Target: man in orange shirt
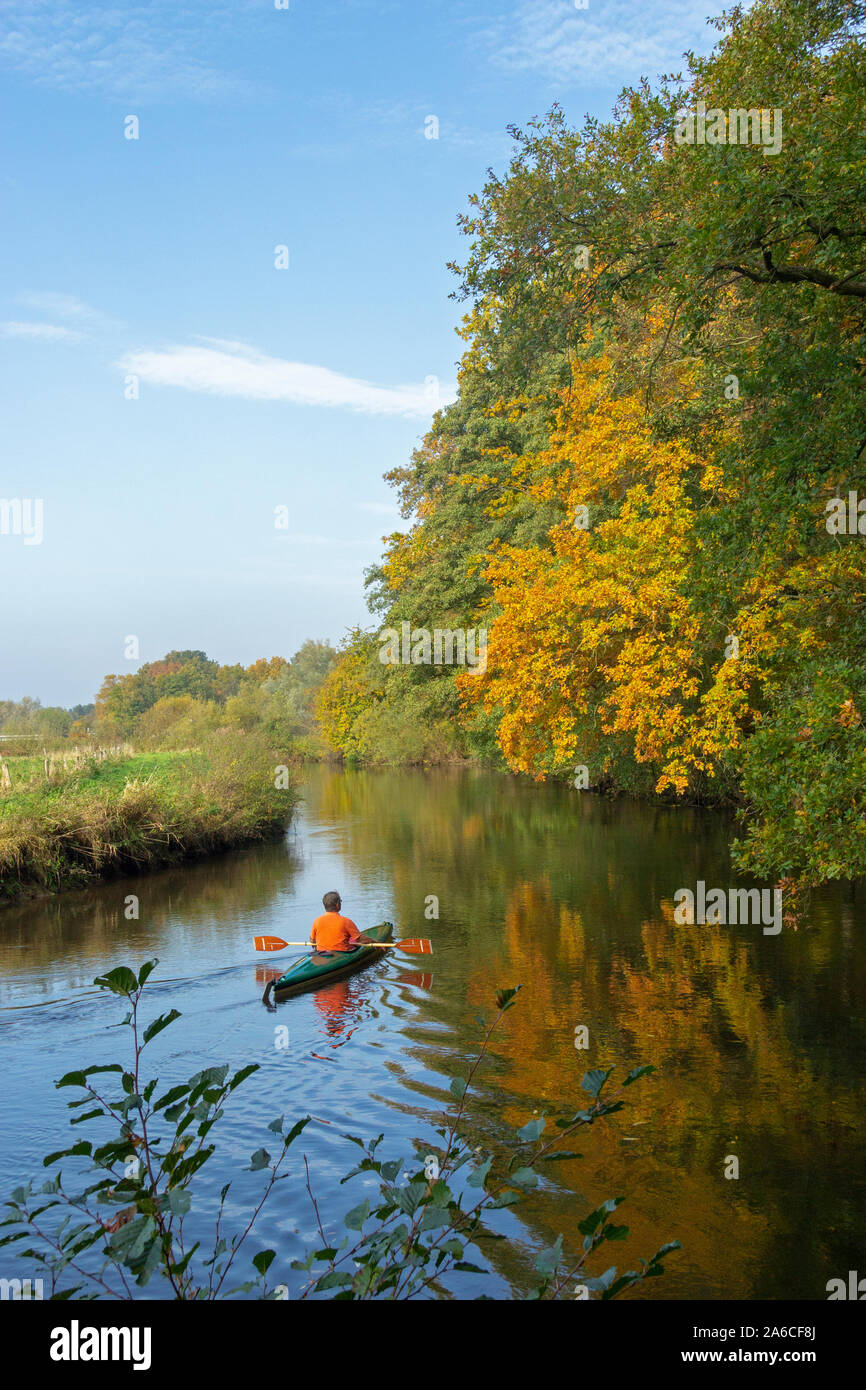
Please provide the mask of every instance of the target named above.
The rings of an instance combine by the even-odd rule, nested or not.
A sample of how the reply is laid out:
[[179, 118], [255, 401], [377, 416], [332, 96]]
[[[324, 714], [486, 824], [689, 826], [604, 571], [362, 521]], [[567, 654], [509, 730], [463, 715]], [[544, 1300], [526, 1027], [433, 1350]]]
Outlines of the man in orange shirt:
[[311, 944], [320, 952], [353, 951], [363, 944], [369, 944], [369, 938], [360, 932], [352, 920], [340, 914], [341, 902], [339, 894], [335, 892], [327, 892], [322, 899], [325, 912], [314, 921], [310, 935]]

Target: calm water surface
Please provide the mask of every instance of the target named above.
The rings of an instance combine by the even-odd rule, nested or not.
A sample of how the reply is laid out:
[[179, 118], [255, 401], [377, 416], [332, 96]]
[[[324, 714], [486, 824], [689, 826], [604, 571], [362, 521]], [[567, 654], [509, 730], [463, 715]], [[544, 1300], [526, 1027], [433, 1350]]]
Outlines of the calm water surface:
[[[249, 1246], [279, 1251], [272, 1273], [296, 1292], [302, 1277], [287, 1267], [318, 1242], [300, 1154], [305, 1151], [329, 1238], [340, 1232], [340, 1214], [372, 1192], [364, 1178], [339, 1186], [358, 1152], [341, 1134], [384, 1135], [383, 1157], [410, 1156], [412, 1137], [429, 1140], [449, 1104], [448, 1085], [473, 1049], [498, 986], [524, 985], [495, 1040], [472, 1110], [473, 1141], [492, 1145], [535, 1112], [581, 1107], [580, 1077], [589, 1066], [653, 1063], [658, 1073], [635, 1086], [627, 1110], [581, 1134], [582, 1159], [554, 1165], [542, 1189], [496, 1220], [510, 1240], [487, 1243], [495, 1274], [454, 1276], [456, 1293], [512, 1298], [530, 1287], [533, 1257], [559, 1233], [579, 1247], [578, 1221], [605, 1197], [626, 1194], [619, 1214], [632, 1233], [610, 1258], [626, 1269], [674, 1236], [685, 1248], [640, 1294], [649, 1298], [826, 1298], [825, 1284], [866, 1260], [866, 1166], [864, 1160], [866, 894], [847, 885], [816, 896], [807, 924], [772, 938], [756, 927], [676, 926], [672, 895], [680, 887], [736, 885], [727, 850], [729, 826], [720, 815], [602, 800], [489, 774], [307, 770], [301, 814], [284, 843], [0, 912], [0, 1195], [39, 1171], [42, 1154], [68, 1143], [66, 1092], [52, 1084], [68, 1068], [127, 1057], [118, 1003], [92, 988], [96, 973], [159, 956], [149, 1012], [178, 1008], [184, 1016], [150, 1045], [150, 1072], [170, 1084], [207, 1065], [260, 1063], [260, 1071], [235, 1093], [186, 1230], [208, 1240], [208, 1200], [231, 1178], [229, 1218], [239, 1228], [262, 1180], [241, 1170], [276, 1116], [315, 1115]], [[327, 889], [334, 888], [360, 927], [391, 919], [402, 933], [431, 937], [434, 958], [390, 958], [341, 984], [264, 1009], [261, 989], [285, 957], [256, 957], [251, 940], [260, 933], [303, 939]], [[124, 898], [140, 897], [140, 919], [125, 920]], [[589, 1027], [589, 1051], [573, 1046], [578, 1024]], [[727, 1155], [739, 1158], [739, 1180], [724, 1178]], [[439, 920], [424, 920], [429, 895], [439, 898]], [[0, 1275], [13, 1275], [12, 1253], [2, 1252]]]

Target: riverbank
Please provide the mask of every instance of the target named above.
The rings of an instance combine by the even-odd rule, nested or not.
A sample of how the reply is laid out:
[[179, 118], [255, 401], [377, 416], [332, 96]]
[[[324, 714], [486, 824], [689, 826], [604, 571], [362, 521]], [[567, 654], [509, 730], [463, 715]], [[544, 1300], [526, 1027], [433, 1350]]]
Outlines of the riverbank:
[[135, 755], [130, 752], [86, 757], [75, 766], [54, 768], [46, 779], [40, 759], [23, 759], [13, 766], [12, 784], [0, 793], [0, 904], [43, 891], [51, 893], [124, 874], [146, 871], [279, 836], [289, 826], [298, 798], [292, 779], [281, 768], [285, 761], [261, 734], [214, 736], [197, 749]]

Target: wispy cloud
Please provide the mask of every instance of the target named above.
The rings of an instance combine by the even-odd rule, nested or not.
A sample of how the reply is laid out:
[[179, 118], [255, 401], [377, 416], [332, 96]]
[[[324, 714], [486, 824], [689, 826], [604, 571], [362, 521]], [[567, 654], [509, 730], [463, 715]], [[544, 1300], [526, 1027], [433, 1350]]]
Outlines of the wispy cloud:
[[41, 322], [8, 321], [0, 323], [0, 329], [4, 336], [56, 342], [75, 342], [80, 341], [83, 335], [79, 332], [65, 327]]
[[116, 321], [71, 294], [51, 291], [23, 291], [16, 295], [16, 302], [28, 309], [47, 316], [53, 320], [60, 319], [66, 323], [29, 320], [8, 320], [0, 323], [0, 334], [7, 337], [23, 338], [46, 342], [78, 343], [87, 338], [91, 333], [117, 326]]
[[219, 62], [207, 56], [248, 7], [240, 0], [231, 5], [213, 0], [187, 0], [181, 7], [173, 0], [151, 0], [136, 5], [80, 3], [75, 6], [51, 0], [4, 0], [1, 6], [0, 63], [42, 84], [70, 91], [97, 91], [110, 96], [132, 100], [171, 95], [204, 99], [240, 93], [250, 86], [223, 70]]
[[57, 292], [24, 291], [17, 295], [17, 302], [39, 312], [89, 325], [105, 324], [111, 322], [104, 314], [70, 294]]
[[179, 345], [158, 349], [141, 349], [125, 353], [117, 365], [124, 373], [133, 374], [151, 385], [179, 387], [190, 391], [252, 400], [281, 401], [314, 406], [340, 407], [371, 414], [429, 418], [438, 408], [456, 398], [453, 388], [424, 383], [383, 387], [362, 379], [345, 376], [330, 369], [268, 356], [245, 344], [207, 338], [205, 346]]
[[[363, 145], [364, 149], [414, 149], [419, 157], [434, 157], [437, 150], [455, 150], [472, 155], [477, 154], [491, 161], [505, 158], [511, 148], [511, 140], [500, 130], [484, 129], [465, 117], [463, 107], [449, 102], [445, 107], [432, 95], [427, 101], [417, 100], [359, 101], [353, 93], [326, 88], [310, 103], [321, 111], [332, 134], [293, 145], [294, 154], [314, 158], [336, 155], [343, 156], [350, 145]], [[439, 124], [435, 128], [429, 123], [433, 116]]]
[[572, 0], [519, 0], [510, 14], [485, 27], [483, 38], [496, 65], [509, 70], [535, 70], [558, 82], [604, 75], [618, 82], [634, 82], [642, 75], [653, 76], [683, 68], [682, 55], [687, 49], [708, 50], [712, 41], [706, 24], [707, 0], [662, 0], [650, 6], [630, 0], [589, 0], [588, 9], [578, 10]]

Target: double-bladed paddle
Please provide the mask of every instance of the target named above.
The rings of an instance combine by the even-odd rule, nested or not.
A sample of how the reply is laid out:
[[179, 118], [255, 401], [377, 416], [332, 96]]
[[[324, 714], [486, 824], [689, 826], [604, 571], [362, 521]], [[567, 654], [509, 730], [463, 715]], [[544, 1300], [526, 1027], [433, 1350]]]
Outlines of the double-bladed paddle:
[[[391, 943], [361, 942], [361, 946], [369, 946], [384, 950], [395, 949], [412, 954], [432, 955], [432, 945], [429, 939], [417, 938], [409, 938], [400, 941]], [[313, 944], [308, 941], [287, 942], [278, 937], [266, 936], [261, 936], [254, 939], [255, 949], [259, 951], [276, 951], [291, 947], [306, 947], [313, 948]]]

